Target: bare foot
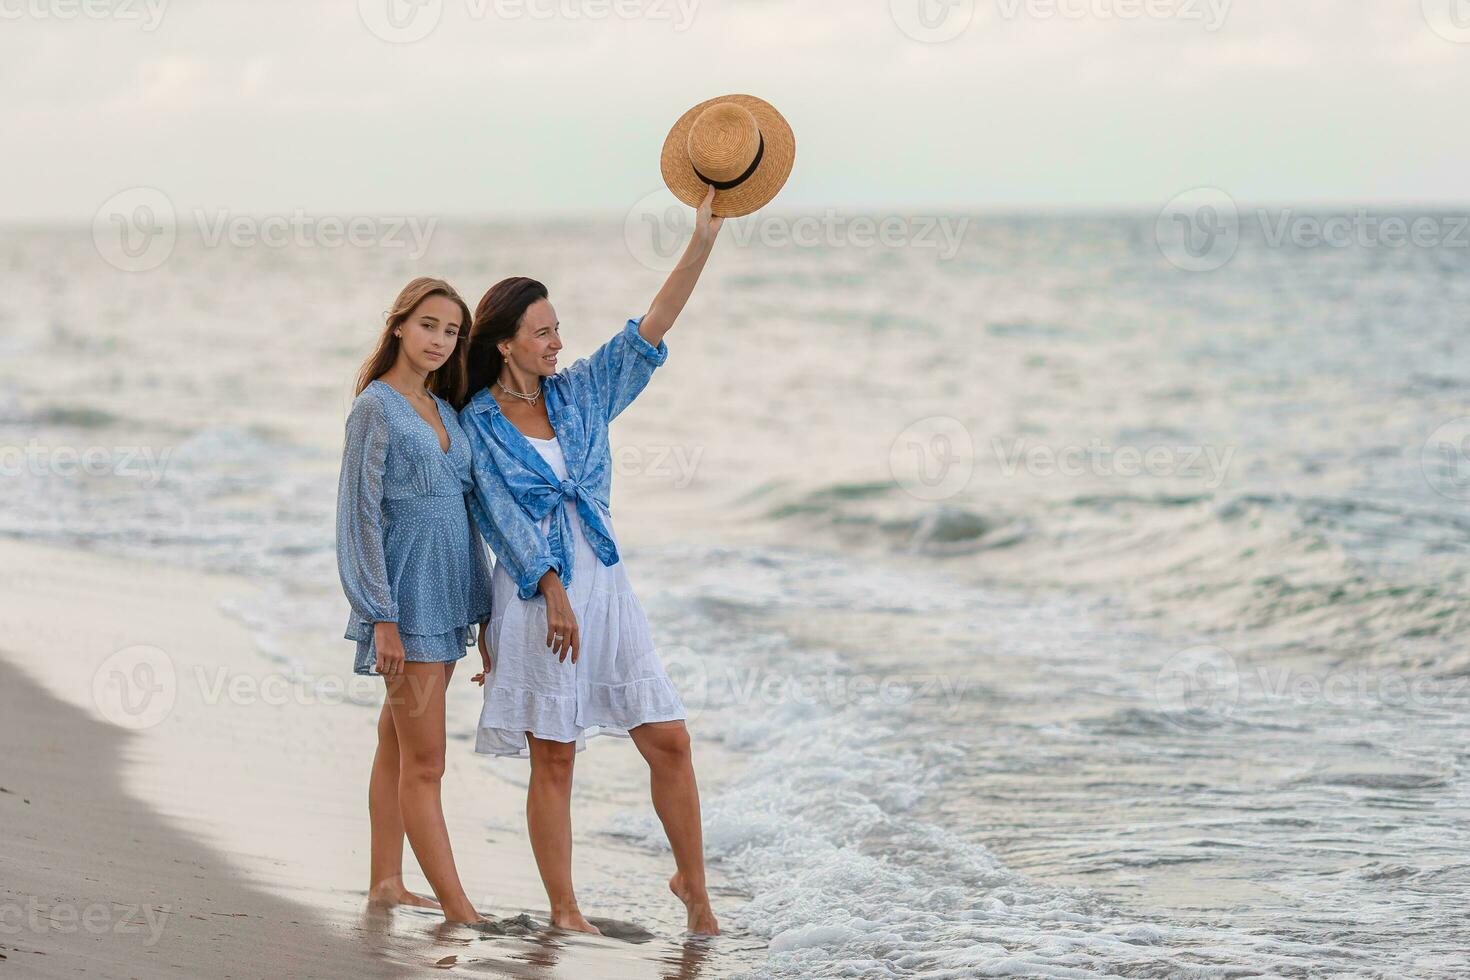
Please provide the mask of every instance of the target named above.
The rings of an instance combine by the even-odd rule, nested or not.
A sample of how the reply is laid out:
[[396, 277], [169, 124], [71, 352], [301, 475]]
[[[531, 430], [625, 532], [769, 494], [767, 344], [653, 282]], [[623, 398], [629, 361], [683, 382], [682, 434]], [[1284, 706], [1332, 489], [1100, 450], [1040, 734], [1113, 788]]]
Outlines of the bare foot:
[[675, 874], [669, 881], [670, 890], [687, 906], [687, 930], [697, 935], [719, 935], [720, 931], [716, 918], [713, 913], [706, 891], [702, 888], [695, 890], [686, 886], [681, 872]]
[[374, 890], [369, 892], [368, 899], [371, 904], [388, 907], [403, 905], [437, 910], [441, 907], [439, 903], [434, 897], [420, 896], [398, 886], [390, 888]]
[[551, 921], [551, 927], [571, 931], [578, 931], [601, 936], [600, 930], [585, 919], [577, 908], [573, 908], [569, 911], [552, 914]]
[[467, 906], [459, 910], [445, 909], [445, 919], [448, 924], [469, 925], [478, 925], [486, 921], [473, 907]]

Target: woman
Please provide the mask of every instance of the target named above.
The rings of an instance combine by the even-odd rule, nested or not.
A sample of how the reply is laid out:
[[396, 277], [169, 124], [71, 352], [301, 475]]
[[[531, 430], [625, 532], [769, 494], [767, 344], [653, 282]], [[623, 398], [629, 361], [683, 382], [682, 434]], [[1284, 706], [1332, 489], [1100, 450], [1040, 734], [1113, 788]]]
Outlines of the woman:
[[[439, 279], [417, 278], [396, 299], [374, 353], [362, 367], [346, 429], [336, 524], [339, 575], [352, 610], [345, 636], [357, 642], [355, 673], [382, 675], [388, 692], [378, 722], [378, 743], [370, 780], [371, 859], [370, 902], [440, 908], [450, 922], [473, 923], [480, 921], [457, 876], [441, 806], [440, 787], [445, 755], [444, 695], [455, 665], [473, 640], [473, 626], [490, 614], [489, 569], [482, 543], [470, 527], [465, 495], [472, 486], [470, 450], [450, 403], [464, 396], [466, 346], [458, 342], [469, 320], [468, 307], [451, 286]], [[438, 902], [409, 893], [402, 880], [402, 847], [405, 833]]]
[[712, 189], [698, 209], [694, 238], [645, 315], [629, 323], [595, 353], [557, 373], [558, 322], [544, 285], [526, 278], [505, 279], [489, 290], [476, 311], [469, 352], [470, 399], [460, 416], [475, 459], [471, 511], [498, 560], [492, 579], [494, 617], [480, 637], [485, 672], [474, 679], [487, 686], [475, 750], [485, 754], [529, 757], [531, 770], [527, 806], [530, 839], [556, 927], [598, 933], [580, 913], [572, 886], [570, 804], [574, 756], [589, 734], [629, 736], [651, 768], [652, 797], [678, 865], [669, 887], [686, 905], [689, 931], [716, 935], [719, 929], [706, 893], [700, 808], [683, 706], [655, 653], [647, 620], [622, 566], [608, 508], [611, 468], [607, 426], [636, 396], [668, 354], [663, 339], [692, 293], [723, 219], [711, 216]]

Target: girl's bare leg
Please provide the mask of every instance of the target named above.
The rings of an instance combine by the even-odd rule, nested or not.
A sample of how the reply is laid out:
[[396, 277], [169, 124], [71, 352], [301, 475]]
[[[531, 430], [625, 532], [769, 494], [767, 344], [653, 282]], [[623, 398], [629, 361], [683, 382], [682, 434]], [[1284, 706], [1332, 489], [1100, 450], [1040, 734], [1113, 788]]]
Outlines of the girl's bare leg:
[[428, 908], [440, 908], [434, 899], [417, 895], [407, 890], [402, 878], [402, 865], [404, 830], [398, 801], [399, 759], [398, 737], [393, 722], [390, 706], [385, 701], [378, 722], [378, 744], [373, 763], [369, 789], [369, 806], [371, 829], [371, 865], [369, 901], [375, 904], [394, 905], [402, 904]]
[[468, 923], [481, 921], [464, 891], [455, 866], [442, 808], [440, 789], [445, 763], [445, 692], [454, 664], [407, 662], [403, 674], [386, 680], [393, 725], [398, 735], [399, 757], [398, 798], [403, 827], [419, 864], [439, 900], [448, 921]]
[[583, 918], [573, 891], [571, 868], [572, 838], [570, 810], [575, 744], [539, 739], [527, 732], [530, 753], [531, 772], [527, 801], [527, 818], [530, 841], [549, 901], [552, 925], [564, 929], [596, 933], [601, 932]]
[[700, 807], [689, 736], [684, 721], [642, 724], [630, 730], [631, 737], [650, 767], [652, 800], [672, 848], [677, 869], [669, 884], [671, 890], [687, 905], [687, 929], [694, 934], [719, 935], [719, 926], [711, 908], [706, 888]]

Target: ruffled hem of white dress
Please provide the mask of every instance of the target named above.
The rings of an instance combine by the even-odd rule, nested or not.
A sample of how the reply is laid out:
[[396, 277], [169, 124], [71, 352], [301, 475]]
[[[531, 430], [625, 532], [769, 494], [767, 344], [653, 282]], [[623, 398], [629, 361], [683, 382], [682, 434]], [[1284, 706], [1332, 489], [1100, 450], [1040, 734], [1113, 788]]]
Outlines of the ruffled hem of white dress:
[[687, 717], [681, 700], [666, 674], [615, 685], [592, 684], [579, 719], [577, 698], [548, 695], [523, 688], [493, 687], [488, 690], [475, 745], [477, 754], [529, 758], [527, 732], [539, 739], [561, 742], [575, 742], [578, 753], [585, 749], [587, 739], [601, 734], [628, 738], [630, 730], [644, 724], [681, 720]]

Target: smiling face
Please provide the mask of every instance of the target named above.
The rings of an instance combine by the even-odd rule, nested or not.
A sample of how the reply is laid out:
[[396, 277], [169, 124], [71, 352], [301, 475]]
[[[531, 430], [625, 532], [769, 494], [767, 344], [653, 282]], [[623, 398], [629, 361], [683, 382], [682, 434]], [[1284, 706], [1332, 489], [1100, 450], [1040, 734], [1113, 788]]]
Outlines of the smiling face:
[[514, 337], [498, 345], [504, 357], [521, 372], [532, 375], [553, 376], [557, 370], [557, 353], [563, 348], [559, 338], [559, 325], [553, 306], [545, 299], [539, 299], [526, 308]]
[[403, 322], [397, 330], [401, 354], [417, 372], [427, 374], [444, 365], [453, 354], [464, 324], [460, 306], [445, 296], [433, 295], [424, 299]]

